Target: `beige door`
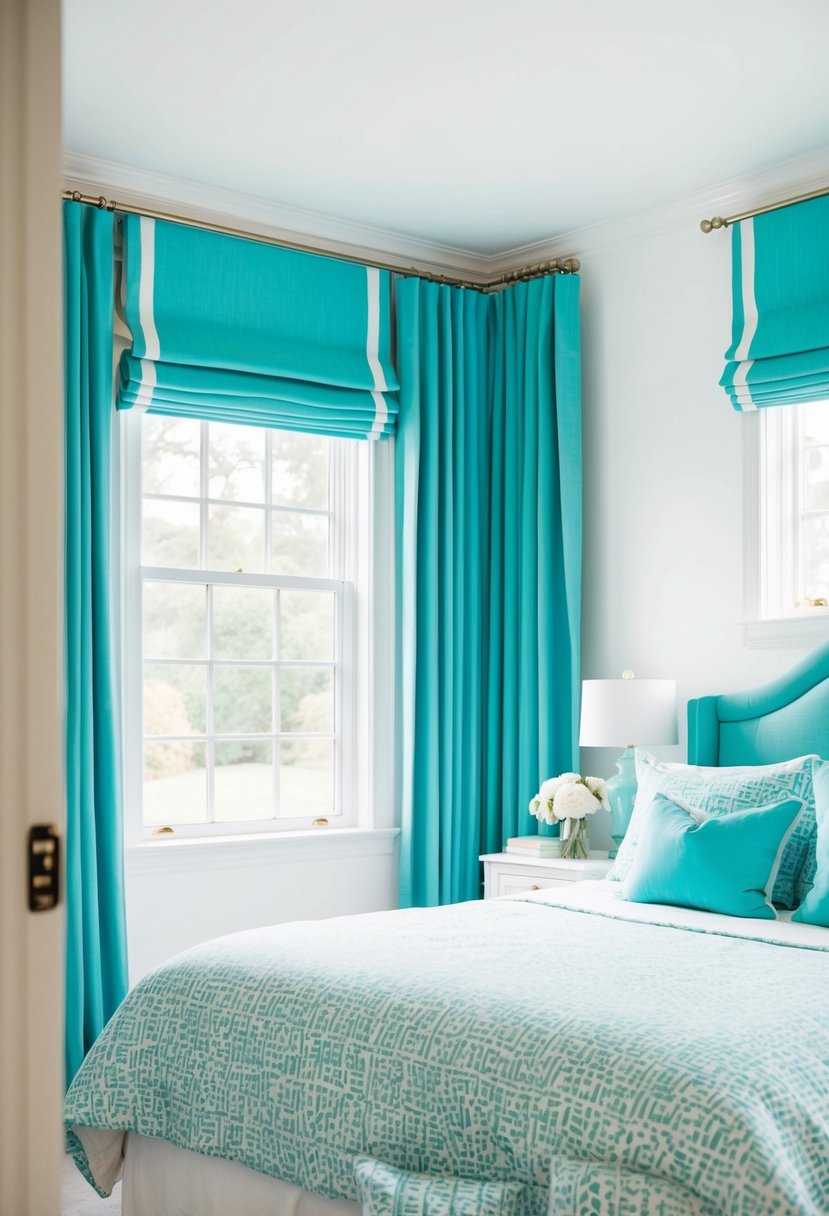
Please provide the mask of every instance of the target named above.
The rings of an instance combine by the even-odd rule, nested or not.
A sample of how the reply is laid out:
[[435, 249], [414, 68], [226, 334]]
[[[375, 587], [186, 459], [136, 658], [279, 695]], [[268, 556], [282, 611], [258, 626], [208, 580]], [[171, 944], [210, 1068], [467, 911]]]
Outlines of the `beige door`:
[[63, 957], [63, 909], [33, 913], [28, 910], [26, 862], [28, 826], [49, 821], [64, 829], [62, 762], [62, 461], [60, 163], [60, 0], [0, 0], [0, 1216], [57, 1216], [61, 1144]]

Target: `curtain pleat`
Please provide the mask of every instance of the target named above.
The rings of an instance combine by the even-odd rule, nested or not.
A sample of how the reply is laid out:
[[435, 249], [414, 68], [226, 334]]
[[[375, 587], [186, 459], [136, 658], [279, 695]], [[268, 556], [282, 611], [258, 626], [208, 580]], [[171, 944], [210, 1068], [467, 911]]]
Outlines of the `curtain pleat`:
[[576, 765], [581, 553], [581, 452], [578, 279], [556, 276], [520, 284], [493, 297], [408, 279], [397, 287], [400, 403], [396, 449], [398, 771], [402, 812], [401, 904], [437, 904], [479, 896], [479, 852], [500, 850], [507, 836], [536, 828], [527, 807], [542, 778]]
[[116, 649], [111, 580], [113, 219], [112, 214], [71, 203], [64, 203], [65, 295], [65, 365], [66, 529], [65, 540], [66, 716], [66, 778], [67, 800], [66, 865], [67, 944], [66, 999], [66, 1078], [71, 1081], [86, 1053], [128, 990], [123, 873], [120, 713], [116, 676]]

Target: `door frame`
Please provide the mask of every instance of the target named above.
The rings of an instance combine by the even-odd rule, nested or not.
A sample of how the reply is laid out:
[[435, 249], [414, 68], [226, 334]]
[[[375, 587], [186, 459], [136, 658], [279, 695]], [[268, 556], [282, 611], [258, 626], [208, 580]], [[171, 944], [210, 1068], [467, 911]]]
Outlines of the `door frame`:
[[60, 1209], [61, 1109], [63, 1082], [64, 919], [62, 906], [34, 914], [27, 909], [27, 834], [32, 823], [55, 823], [63, 837], [65, 824], [63, 758], [63, 453], [61, 187], [61, 0], [2, 0], [0, 7], [0, 433], [0, 1210], [20, 1216], [53, 1216]]

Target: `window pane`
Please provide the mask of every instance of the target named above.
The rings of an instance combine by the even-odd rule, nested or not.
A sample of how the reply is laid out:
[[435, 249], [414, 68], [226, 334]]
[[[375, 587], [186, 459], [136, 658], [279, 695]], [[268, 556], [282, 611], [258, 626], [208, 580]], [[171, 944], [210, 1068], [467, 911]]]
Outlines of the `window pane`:
[[272, 818], [274, 813], [273, 798], [273, 743], [269, 741], [224, 741], [215, 744], [214, 796], [214, 818], [218, 821], [225, 821]]
[[805, 506], [807, 510], [813, 510], [829, 508], [829, 447], [808, 447], [804, 453], [805, 491], [804, 489]]
[[829, 401], [819, 401], [802, 406], [802, 419], [804, 442], [809, 446], [816, 444], [829, 444]]
[[189, 569], [199, 567], [199, 526], [200, 512], [198, 504], [164, 500], [143, 499], [142, 560], [145, 565], [176, 567]]
[[274, 597], [273, 592], [254, 588], [217, 586], [213, 587], [213, 658], [226, 660], [241, 659], [267, 660], [273, 657], [273, 619]]
[[211, 423], [208, 428], [208, 455], [209, 497], [263, 504], [265, 492], [265, 430], [261, 428]]
[[264, 510], [254, 508], [209, 506], [207, 562], [210, 569], [250, 572], [262, 572], [264, 567]]
[[329, 569], [328, 556], [328, 539], [329, 521], [328, 516], [309, 515], [295, 512], [273, 511], [272, 515], [271, 574], [304, 575], [315, 577], [327, 577]]
[[305, 816], [330, 816], [334, 810], [334, 740], [308, 739], [304, 740], [281, 740], [280, 745], [280, 816], [286, 818]]
[[171, 735], [204, 734], [206, 729], [207, 668], [200, 665], [156, 664], [146, 663], [144, 670], [144, 735]]
[[205, 652], [206, 587], [202, 585], [159, 582], [146, 582], [144, 586], [143, 609], [143, 644], [145, 658], [202, 658]]
[[206, 749], [205, 743], [175, 742], [165, 743], [153, 742], [144, 745], [143, 819], [147, 825], [196, 823], [205, 821], [207, 817]]
[[281, 667], [280, 673], [281, 729], [288, 732], [331, 732], [334, 728], [333, 672], [331, 668], [304, 667], [300, 668]]
[[323, 436], [275, 431], [272, 436], [272, 500], [275, 505], [290, 506], [303, 506], [327, 510], [329, 503], [329, 440]]
[[228, 734], [249, 733], [266, 733], [272, 731], [272, 668], [238, 667], [216, 667], [214, 671], [214, 723], [216, 732]]
[[200, 492], [200, 425], [196, 420], [174, 419], [146, 415], [142, 420], [142, 480], [143, 492], [198, 497]]
[[804, 578], [803, 595], [809, 598], [829, 598], [829, 514], [804, 519], [803, 533], [804, 549]]
[[335, 598], [330, 592], [282, 591], [279, 596], [281, 658], [291, 660], [332, 660], [334, 656], [334, 620]]

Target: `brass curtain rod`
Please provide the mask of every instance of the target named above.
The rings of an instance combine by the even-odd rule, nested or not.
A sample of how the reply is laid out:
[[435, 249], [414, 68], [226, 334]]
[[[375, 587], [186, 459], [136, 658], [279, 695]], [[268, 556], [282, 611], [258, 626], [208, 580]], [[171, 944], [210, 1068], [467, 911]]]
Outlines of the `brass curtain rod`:
[[137, 215], [184, 225], [280, 247], [386, 270], [403, 275], [409, 275], [434, 282], [476, 290], [486, 293], [498, 288], [551, 273], [577, 273], [580, 268], [579, 258], [571, 257], [550, 259], [503, 274], [485, 283], [477, 283], [447, 275], [437, 274], [380, 261], [368, 262], [354, 255], [326, 251], [296, 242], [215, 223], [191, 218], [150, 208], [118, 203], [103, 196], [88, 195], [76, 190], [64, 190], [62, 196], [64, 200], [92, 206], [102, 210]]
[[796, 204], [829, 195], [829, 186], [822, 188], [728, 217], [715, 216], [710, 219], [703, 219], [700, 223], [700, 228], [703, 233], [707, 233], [724, 228], [752, 217], [781, 209]]

